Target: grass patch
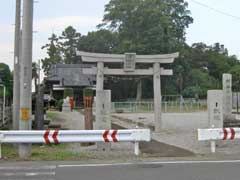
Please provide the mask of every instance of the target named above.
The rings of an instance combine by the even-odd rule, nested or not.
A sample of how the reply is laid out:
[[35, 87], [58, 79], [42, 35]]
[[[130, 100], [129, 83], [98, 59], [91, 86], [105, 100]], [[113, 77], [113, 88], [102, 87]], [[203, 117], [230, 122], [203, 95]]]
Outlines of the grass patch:
[[[94, 159], [95, 157], [94, 153], [88, 152], [85, 151], [76, 153], [72, 152], [70, 152], [67, 148], [67, 144], [61, 144], [57, 145], [32, 145], [32, 154], [31, 158], [25, 160], [36, 161], [66, 161], [83, 160]], [[17, 151], [13, 146], [13, 145], [4, 144], [3, 146], [2, 144], [2, 157], [7, 160], [21, 160], [18, 158]]]
[[48, 118], [52, 120], [58, 117], [58, 112], [54, 111], [47, 111], [47, 118]]
[[2, 147], [2, 157], [5, 159], [15, 159], [17, 155], [17, 153], [16, 151], [13, 147], [13, 145], [5, 144], [7, 145], [4, 144], [3, 146], [3, 143], [1, 149]]
[[1, 127], [0, 130], [9, 130], [9, 127]]

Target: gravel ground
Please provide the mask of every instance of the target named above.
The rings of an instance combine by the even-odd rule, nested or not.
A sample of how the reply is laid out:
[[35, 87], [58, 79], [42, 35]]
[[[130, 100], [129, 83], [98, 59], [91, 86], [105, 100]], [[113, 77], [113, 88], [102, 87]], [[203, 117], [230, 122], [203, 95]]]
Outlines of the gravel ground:
[[[207, 112], [197, 112], [195, 113], [163, 113], [162, 116], [162, 125], [163, 129], [168, 129], [183, 130], [187, 131], [188, 130], [196, 130], [199, 128], [207, 128], [208, 126], [208, 117]], [[137, 123], [146, 127], [154, 127], [154, 114], [152, 113], [123, 113], [121, 114], [113, 114], [113, 116], [116, 116], [125, 119], [129, 119], [132, 123], [136, 125]]]
[[[116, 158], [124, 156], [125, 157], [132, 157], [134, 153], [133, 151], [134, 149], [134, 144], [132, 143], [125, 142], [123, 143], [112, 143], [111, 146], [112, 151], [107, 153], [105, 152], [100, 152], [95, 149], [97, 149], [96, 145], [88, 146], [82, 146], [81, 143], [69, 143], [68, 148], [71, 152], [91, 151], [92, 152], [97, 156], [103, 158], [108, 158], [109, 156], [113, 158]], [[61, 124], [62, 128], [66, 129], [75, 130], [83, 130], [84, 128], [84, 115], [77, 111], [72, 111], [74, 112], [57, 112], [57, 116], [58, 117], [54, 118], [53, 123], [60, 124]]]
[[[188, 128], [175, 128], [173, 125], [172, 128], [163, 128], [160, 133], [152, 133], [153, 139], [159, 142], [174, 146], [183, 149], [188, 150], [198, 155], [211, 155], [210, 146], [210, 142], [201, 142], [197, 140], [197, 128], [206, 128], [204, 123], [200, 122], [196, 122], [199, 117], [204, 117], [204, 114], [194, 113], [180, 113], [177, 115], [177, 113], [174, 113], [174, 116], [178, 116], [181, 123], [186, 118], [189, 123], [189, 119], [193, 119], [191, 120], [195, 122], [190, 122], [191, 126], [185, 126]], [[114, 123], [118, 124], [126, 128], [133, 128], [140, 124], [145, 126], [144, 127], [154, 126], [153, 119], [153, 114], [149, 113], [141, 114], [143, 113], [137, 114], [127, 114], [113, 114], [113, 119]], [[240, 154], [240, 140], [235, 140], [233, 141], [217, 141], [216, 155], [221, 157], [225, 155], [236, 155], [237, 158]], [[162, 116], [167, 119], [169, 114], [165, 114]], [[168, 118], [172, 120], [171, 118], [174, 117], [172, 115]], [[195, 120], [194, 117], [198, 117]], [[176, 124], [180, 124], [177, 121]], [[183, 123], [186, 124], [186, 122]], [[195, 127], [192, 126], [195, 125]]]
[[52, 120], [53, 124], [61, 124], [61, 127], [65, 129], [77, 130], [81, 130], [84, 129], [84, 118], [82, 114], [76, 111], [72, 111], [74, 112], [56, 112], [56, 117]]

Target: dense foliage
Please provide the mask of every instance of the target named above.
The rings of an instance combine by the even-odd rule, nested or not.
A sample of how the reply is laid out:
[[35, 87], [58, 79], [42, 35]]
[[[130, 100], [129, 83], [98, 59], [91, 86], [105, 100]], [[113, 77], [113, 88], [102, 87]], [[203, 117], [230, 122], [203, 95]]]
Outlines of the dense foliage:
[[[239, 92], [240, 82], [240, 65], [236, 56], [229, 56], [226, 48], [219, 43], [212, 45], [207, 45], [203, 43], [196, 43], [190, 46], [185, 43], [185, 34], [186, 29], [193, 21], [189, 11], [187, 2], [183, 0], [111, 0], [106, 6], [102, 24], [98, 25], [99, 30], [90, 32], [86, 35], [82, 35], [70, 26], [65, 29], [60, 36], [53, 34], [49, 39], [50, 43], [43, 46], [47, 51], [48, 57], [42, 60], [45, 73], [48, 74], [52, 64], [61, 63], [72, 64], [77, 63], [81, 63], [81, 58], [76, 56], [76, 50], [101, 53], [114, 53], [135, 52], [138, 54], [158, 54], [165, 53], [180, 52], [180, 57], [171, 65], [165, 67], [172, 68], [174, 72], [173, 76], [162, 78], [162, 94], [181, 94], [188, 97], [205, 97], [208, 89], [217, 89], [221, 88], [222, 73], [231, 73], [233, 76], [233, 89]], [[105, 87], [113, 90], [113, 99], [118, 99], [132, 98], [136, 97], [137, 87], [142, 87], [143, 92], [141, 93], [144, 98], [152, 98], [153, 94], [152, 85], [152, 77], [148, 77], [132, 78], [123, 80], [121, 77], [109, 77]], [[141, 86], [137, 85], [141, 82]]]
[[182, 0], [129, 0], [112, 0], [105, 6], [105, 14], [103, 18], [103, 23], [98, 26], [101, 27], [105, 27], [110, 30], [118, 32], [119, 36], [119, 41], [118, 51], [122, 53], [128, 51], [135, 52], [139, 54], [153, 54], [166, 53], [176, 51], [178, 47], [182, 45], [185, 41], [185, 29], [194, 21], [190, 16], [190, 12], [187, 8], [187, 3]]
[[65, 88], [64, 91], [64, 99], [68, 97], [73, 97], [74, 93], [72, 88]]
[[[6, 95], [7, 97], [11, 97], [12, 96], [13, 82], [12, 83], [13, 78], [12, 74], [8, 65], [3, 63], [0, 63], [0, 78], [3, 84], [6, 88]], [[0, 97], [4, 96], [3, 95], [3, 89], [4, 88], [0, 87]]]

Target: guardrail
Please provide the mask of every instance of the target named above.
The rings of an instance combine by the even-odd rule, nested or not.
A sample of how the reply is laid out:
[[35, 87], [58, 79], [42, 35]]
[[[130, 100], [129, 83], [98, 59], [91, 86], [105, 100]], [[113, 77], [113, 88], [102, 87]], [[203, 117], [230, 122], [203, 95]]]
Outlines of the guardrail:
[[60, 143], [87, 142], [107, 142], [105, 143], [114, 142], [133, 142], [135, 143], [134, 147], [134, 151], [135, 155], [139, 155], [139, 141], [151, 141], [151, 135], [149, 129], [129, 129], [127, 130], [55, 130], [33, 131], [0, 131], [0, 144], [5, 143], [35, 143], [56, 144]]
[[201, 141], [211, 141], [211, 152], [214, 153], [215, 153], [216, 149], [215, 140], [229, 140], [240, 139], [240, 128], [213, 128], [211, 129], [198, 129], [198, 140]]

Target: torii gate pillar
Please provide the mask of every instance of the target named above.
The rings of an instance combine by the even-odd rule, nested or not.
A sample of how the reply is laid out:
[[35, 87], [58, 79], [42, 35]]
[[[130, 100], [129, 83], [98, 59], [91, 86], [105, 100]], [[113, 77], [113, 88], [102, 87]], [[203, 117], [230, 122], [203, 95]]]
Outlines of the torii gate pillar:
[[97, 65], [97, 76], [96, 87], [96, 91], [101, 91], [103, 90], [104, 82], [104, 72], [103, 74], [104, 68], [104, 63], [102, 62], [98, 62]]
[[154, 90], [154, 111], [155, 127], [155, 131], [158, 132], [159, 132], [162, 125], [161, 116], [161, 84], [160, 67], [160, 63], [154, 63], [153, 68], [154, 72], [153, 76]]

